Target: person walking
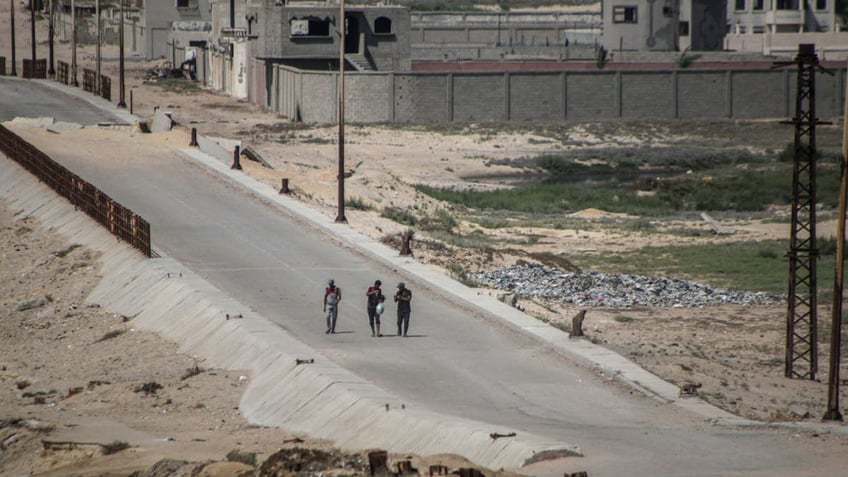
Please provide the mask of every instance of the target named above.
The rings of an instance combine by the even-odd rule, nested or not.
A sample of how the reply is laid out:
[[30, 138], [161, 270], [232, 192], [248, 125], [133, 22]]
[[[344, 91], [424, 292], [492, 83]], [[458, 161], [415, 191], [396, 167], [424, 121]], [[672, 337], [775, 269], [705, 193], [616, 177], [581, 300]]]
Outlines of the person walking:
[[[381, 289], [381, 280], [376, 280], [373, 286], [369, 287], [366, 292], [367, 302], [367, 313], [371, 330], [371, 336], [381, 337], [380, 326], [381, 325], [380, 318], [382, 311], [377, 309], [382, 307], [382, 303], [385, 299]], [[376, 334], [375, 331], [375, 324], [376, 326]]]
[[326, 334], [335, 333], [335, 328], [338, 315], [338, 306], [342, 298], [341, 289], [335, 286], [334, 280], [330, 279], [325, 290], [323, 310], [326, 316], [326, 321], [327, 327]]
[[397, 285], [398, 291], [394, 296], [394, 300], [397, 304], [397, 316], [398, 336], [408, 337], [407, 336], [411, 311], [411, 303], [412, 295], [411, 290], [405, 287], [405, 283], [401, 282]]

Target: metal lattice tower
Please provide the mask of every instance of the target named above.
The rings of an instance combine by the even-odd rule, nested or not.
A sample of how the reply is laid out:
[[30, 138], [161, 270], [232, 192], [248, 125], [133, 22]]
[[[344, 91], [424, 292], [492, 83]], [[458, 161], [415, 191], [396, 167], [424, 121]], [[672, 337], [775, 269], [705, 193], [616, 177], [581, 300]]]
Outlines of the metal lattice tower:
[[801, 44], [794, 63], [797, 68], [797, 91], [795, 116], [791, 122], [795, 125], [793, 178], [792, 183], [792, 209], [789, 257], [789, 282], [786, 339], [785, 375], [789, 378], [815, 379], [817, 370], [817, 304], [816, 261], [818, 257], [816, 242], [816, 139], [815, 130], [818, 119], [815, 114], [815, 75], [818, 68], [818, 58], [813, 44]]

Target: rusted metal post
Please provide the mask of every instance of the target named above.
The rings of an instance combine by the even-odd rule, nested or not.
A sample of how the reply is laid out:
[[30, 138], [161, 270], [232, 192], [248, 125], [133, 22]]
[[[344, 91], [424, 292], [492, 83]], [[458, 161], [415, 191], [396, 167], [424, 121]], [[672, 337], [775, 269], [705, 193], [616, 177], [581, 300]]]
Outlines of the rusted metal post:
[[132, 114], [133, 114], [133, 90], [131, 89], [129, 93], [129, 102], [130, 100], [129, 107], [129, 113]]
[[197, 129], [192, 127], [191, 132], [191, 138], [189, 146], [196, 147], [198, 146], [197, 137]]
[[370, 471], [370, 475], [374, 476], [378, 474], [388, 474], [388, 469], [387, 465], [388, 455], [387, 451], [378, 450], [380, 451], [374, 451], [369, 453], [368, 456]]
[[282, 178], [281, 181], [281, 187], [279, 191], [280, 194], [289, 194], [290, 192], [289, 183], [289, 179], [287, 178]]
[[402, 233], [401, 238], [401, 244], [400, 255], [405, 256], [411, 256], [413, 253], [411, 248], [411, 244], [414, 234], [414, 230], [408, 229]]
[[240, 147], [241, 146], [237, 145], [234, 147], [233, 154], [233, 162], [231, 166], [231, 169], [238, 170], [242, 170], [242, 167], [240, 163]]
[[584, 336], [583, 327], [583, 323], [586, 313], [585, 308], [572, 318], [572, 327], [570, 335], [572, 337], [579, 337]]

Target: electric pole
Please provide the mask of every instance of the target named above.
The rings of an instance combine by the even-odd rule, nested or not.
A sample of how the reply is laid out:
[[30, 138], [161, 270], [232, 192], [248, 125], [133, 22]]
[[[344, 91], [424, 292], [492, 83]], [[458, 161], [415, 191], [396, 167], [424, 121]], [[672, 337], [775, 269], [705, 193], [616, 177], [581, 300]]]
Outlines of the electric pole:
[[346, 26], [344, 4], [344, 0], [339, 0], [340, 4], [339, 18], [339, 22], [337, 26], [339, 30], [339, 74], [338, 99], [339, 103], [338, 150], [338, 214], [335, 220], [337, 222], [346, 222], [344, 199], [345, 201], [344, 188], [345, 175], [344, 164], [344, 123], [345, 119], [344, 98], [344, 86], [345, 42]]

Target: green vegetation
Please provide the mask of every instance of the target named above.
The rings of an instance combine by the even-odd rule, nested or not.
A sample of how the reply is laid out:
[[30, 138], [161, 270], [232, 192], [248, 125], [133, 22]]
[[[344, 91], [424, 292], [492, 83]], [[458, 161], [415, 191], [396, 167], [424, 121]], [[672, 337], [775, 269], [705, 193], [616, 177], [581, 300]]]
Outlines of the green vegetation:
[[[607, 211], [652, 217], [666, 216], [683, 211], [762, 211], [774, 204], [788, 204], [791, 197], [792, 163], [778, 160], [783, 154], [770, 160], [738, 149], [722, 152], [693, 151], [687, 154], [679, 150], [639, 148], [626, 151], [616, 149], [592, 152], [593, 156], [603, 155], [606, 160], [591, 162], [578, 151], [562, 155], [544, 155], [537, 158], [512, 161], [515, 165], [539, 167], [548, 173], [541, 182], [520, 185], [507, 189], [483, 191], [446, 189], [418, 186], [419, 191], [440, 200], [478, 210], [500, 210], [520, 213], [543, 214], [570, 212], [592, 207]], [[836, 205], [839, 178], [835, 171], [835, 157], [823, 154], [819, 161], [817, 183], [819, 202], [831, 207]]]
[[[609, 254], [571, 257], [571, 261], [582, 268], [652, 276], [660, 274], [676, 277], [690, 277], [717, 287], [775, 293], [784, 293], [787, 289], [788, 260], [785, 256], [789, 245], [786, 241], [772, 240], [756, 242], [739, 242], [671, 247], [647, 247], [622, 254]], [[819, 290], [824, 293], [832, 289], [835, 258], [835, 243], [831, 249], [832, 239], [817, 240], [821, 258], [817, 263], [817, 277]]]
[[345, 200], [345, 207], [356, 210], [361, 210], [368, 211], [374, 208], [371, 206], [360, 197], [351, 197]]

